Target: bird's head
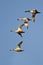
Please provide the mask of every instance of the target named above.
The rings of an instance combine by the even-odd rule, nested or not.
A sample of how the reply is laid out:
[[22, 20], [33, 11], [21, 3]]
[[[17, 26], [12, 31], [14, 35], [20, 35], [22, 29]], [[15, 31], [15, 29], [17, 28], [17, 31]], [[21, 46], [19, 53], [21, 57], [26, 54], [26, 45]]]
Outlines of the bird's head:
[[30, 12], [30, 10], [26, 10], [28, 11], [24, 11], [26, 12]]

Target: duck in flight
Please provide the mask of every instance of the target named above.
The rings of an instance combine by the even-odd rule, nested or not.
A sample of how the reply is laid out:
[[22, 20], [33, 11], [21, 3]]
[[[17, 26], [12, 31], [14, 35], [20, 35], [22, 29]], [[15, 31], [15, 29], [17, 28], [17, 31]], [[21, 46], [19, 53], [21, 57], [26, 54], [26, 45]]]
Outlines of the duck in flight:
[[24, 24], [28, 30], [28, 21], [32, 21], [31, 20], [30, 18], [24, 18], [26, 17], [22, 18], [18, 18], [17, 20], [23, 20], [24, 22]]
[[22, 46], [23, 41], [22, 41], [18, 43], [16, 48], [10, 49], [10, 51], [14, 51], [19, 52], [25, 51], [21, 49], [21, 44]]
[[22, 38], [22, 33], [26, 33], [22, 30], [22, 26], [24, 26], [24, 24], [23, 24], [19, 25], [19, 26], [17, 30], [10, 30], [10, 32], [15, 32], [21, 36]]
[[35, 9], [31, 10], [24, 11], [26, 12], [31, 12], [32, 14], [32, 21], [35, 22], [35, 18], [36, 14], [40, 13], [42, 13], [38, 11]]

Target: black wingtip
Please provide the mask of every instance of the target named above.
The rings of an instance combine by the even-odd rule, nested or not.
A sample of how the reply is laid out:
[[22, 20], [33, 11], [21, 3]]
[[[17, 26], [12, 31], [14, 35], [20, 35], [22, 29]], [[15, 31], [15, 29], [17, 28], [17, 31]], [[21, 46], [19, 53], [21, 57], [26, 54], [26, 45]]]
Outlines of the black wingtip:
[[39, 13], [41, 13], [40, 11]]
[[23, 43], [23, 41], [19, 42], [22, 43]]

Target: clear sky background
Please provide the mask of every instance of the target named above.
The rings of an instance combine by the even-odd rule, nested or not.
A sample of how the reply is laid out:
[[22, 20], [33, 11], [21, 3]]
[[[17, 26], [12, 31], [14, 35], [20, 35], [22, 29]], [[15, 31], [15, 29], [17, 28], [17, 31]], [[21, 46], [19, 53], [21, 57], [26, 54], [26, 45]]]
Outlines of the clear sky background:
[[[0, 65], [43, 65], [43, 0], [0, 0]], [[31, 22], [29, 22], [29, 28], [27, 31], [26, 27], [23, 27], [23, 30], [27, 33], [23, 34], [23, 38], [22, 38], [17, 34], [12, 32], [11, 34], [10, 30], [15, 29], [17, 29], [19, 25], [23, 23], [23, 21], [17, 21], [17, 18], [22, 17], [27, 17], [31, 18], [31, 14], [30, 13], [26, 13], [23, 11], [27, 10], [31, 10], [29, 9], [36, 9], [41, 12], [41, 14], [37, 14], [36, 16], [36, 20], [34, 24], [31, 20]], [[22, 48], [23, 50], [24, 48], [24, 52], [18, 53], [14, 51], [15, 52], [10, 52], [9, 49], [11, 48], [15, 48], [16, 46], [20, 41], [23, 41]]]

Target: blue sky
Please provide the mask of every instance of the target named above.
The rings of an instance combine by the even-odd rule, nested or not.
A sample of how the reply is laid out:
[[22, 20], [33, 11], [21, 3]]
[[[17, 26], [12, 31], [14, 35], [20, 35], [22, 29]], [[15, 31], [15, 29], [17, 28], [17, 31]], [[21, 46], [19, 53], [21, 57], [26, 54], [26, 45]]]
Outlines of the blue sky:
[[[43, 65], [43, 1], [42, 0], [38, 1], [40, 0], [0, 0], [0, 65], [28, 65], [26, 64], [31, 65]], [[29, 22], [29, 28], [27, 31], [26, 27], [23, 27], [23, 30], [27, 33], [23, 34], [23, 38], [22, 38], [18, 35], [17, 34], [12, 32], [11, 34], [10, 30], [15, 29], [17, 29], [18, 26], [24, 22], [22, 21], [17, 21], [17, 18], [22, 17], [27, 17], [31, 18], [31, 14], [30, 13], [26, 13], [23, 11], [28, 10], [30, 9], [36, 9], [41, 12], [41, 14], [37, 14], [36, 16], [36, 20], [34, 24], [31, 20], [31, 22]], [[11, 48], [15, 48], [18, 43], [18, 42], [22, 41], [23, 39], [23, 43], [22, 47], [24, 50], [25, 51], [20, 53], [14, 52], [10, 52], [9, 49]]]

